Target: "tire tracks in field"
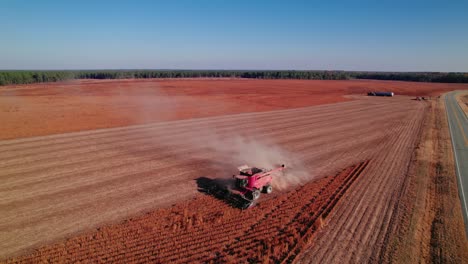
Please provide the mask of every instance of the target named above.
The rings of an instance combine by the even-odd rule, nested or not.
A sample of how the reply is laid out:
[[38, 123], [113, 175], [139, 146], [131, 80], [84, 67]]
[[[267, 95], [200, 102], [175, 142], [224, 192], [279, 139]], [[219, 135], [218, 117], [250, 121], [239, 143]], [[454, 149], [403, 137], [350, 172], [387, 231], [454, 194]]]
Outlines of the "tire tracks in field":
[[[336, 250], [333, 246], [338, 240], [341, 247], [345, 242], [350, 240], [354, 238], [354, 233], [344, 232], [345, 230], [349, 230], [351, 224], [356, 222], [347, 221], [349, 222], [336, 223], [330, 223], [338, 231], [328, 235], [325, 241], [325, 244], [320, 244], [320, 246], [314, 247], [310, 254], [308, 254], [306, 259], [313, 260], [313, 262], [321, 262], [325, 263], [332, 260], [325, 258], [329, 257], [334, 257], [332, 250]], [[352, 214], [356, 211], [363, 206], [361, 202], [357, 200], [348, 207], [336, 211], [336, 218], [341, 219], [348, 219], [348, 215]], [[364, 193], [368, 190], [371, 185], [371, 181], [358, 180], [355, 188], [357, 189], [352, 192]], [[381, 166], [383, 160], [379, 159], [378, 160], [374, 160], [372, 166]], [[352, 252], [340, 247], [340, 251], [336, 253], [340, 255], [340, 252]], [[393, 140], [391, 140], [388, 144], [384, 144], [387, 142], [383, 141], [384, 145], [382, 148], [384, 148], [388, 145], [391, 145]], [[402, 127], [400, 126], [396, 129], [398, 130]]]
[[329, 222], [333, 227], [330, 232], [324, 231], [309, 251], [305, 253], [301, 261], [311, 263], [366, 262], [370, 260], [373, 254], [379, 251], [387, 230], [388, 225], [393, 213], [391, 209], [395, 200], [395, 196], [402, 184], [412, 151], [416, 139], [413, 132], [420, 129], [422, 117], [422, 111], [418, 111], [414, 117], [406, 121], [398, 133], [394, 133], [382, 148], [384, 155], [378, 155], [367, 171], [360, 179], [354, 190], [350, 191], [348, 200], [353, 201], [350, 205], [344, 204], [335, 211], [336, 216]]

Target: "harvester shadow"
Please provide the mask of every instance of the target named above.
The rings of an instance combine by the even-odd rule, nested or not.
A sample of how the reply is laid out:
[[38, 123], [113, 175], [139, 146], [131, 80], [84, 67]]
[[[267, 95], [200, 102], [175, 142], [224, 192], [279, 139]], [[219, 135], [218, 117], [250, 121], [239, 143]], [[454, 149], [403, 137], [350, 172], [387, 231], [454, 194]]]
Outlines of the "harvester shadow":
[[200, 177], [195, 179], [197, 184], [198, 190], [200, 192], [218, 199], [235, 208], [241, 209], [245, 209], [249, 208], [252, 204], [252, 202], [244, 199], [237, 195], [232, 194], [229, 190], [229, 186], [232, 184], [232, 180], [228, 179], [223, 179], [219, 178], [213, 179], [206, 177]]

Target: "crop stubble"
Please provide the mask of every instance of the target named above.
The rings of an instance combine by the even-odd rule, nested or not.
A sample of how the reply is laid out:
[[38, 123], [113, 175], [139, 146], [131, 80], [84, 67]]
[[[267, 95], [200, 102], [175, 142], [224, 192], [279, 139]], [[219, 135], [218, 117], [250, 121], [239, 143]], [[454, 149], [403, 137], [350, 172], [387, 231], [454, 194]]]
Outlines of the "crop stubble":
[[[333, 177], [329, 177], [307, 184], [292, 191], [278, 195], [272, 199], [263, 200], [260, 205], [250, 210], [243, 211], [233, 208], [222, 202], [206, 196], [200, 196], [188, 202], [182, 202], [169, 209], [160, 209], [122, 223], [101, 228], [98, 231], [78, 236], [60, 244], [42, 248], [32, 255], [11, 260], [11, 262], [74, 262], [78, 261], [95, 262], [155, 262], [159, 263], [220, 262], [237, 262], [258, 261], [277, 262], [293, 260], [323, 223], [328, 215], [346, 191], [365, 169], [369, 161], [365, 161], [342, 171]], [[194, 207], [201, 208], [196, 211], [190, 209]]]
[[[187, 199], [197, 194], [197, 187], [193, 180], [201, 176], [220, 177], [227, 172], [219, 168], [236, 166], [201, 144], [192, 144], [188, 138], [196, 135], [200, 143], [211, 136], [204, 127], [217, 127], [216, 133], [222, 135], [227, 134], [234, 128], [243, 134], [269, 138], [272, 142], [297, 155], [311, 172], [311, 176], [318, 178], [329, 175], [363, 160], [372, 160], [366, 170], [344, 196], [329, 217], [329, 224], [314, 240], [313, 246], [304, 254], [308, 259], [337, 260], [350, 258], [360, 260], [378, 257], [377, 245], [383, 242], [404, 177], [425, 108], [424, 104], [403, 98], [364, 98], [359, 100], [335, 104], [286, 110], [215, 117], [57, 135], [4, 141], [0, 142], [2, 164], [0, 172], [2, 197], [0, 201], [1, 256], [14, 256], [39, 246], [106, 223], [123, 219], [127, 216], [170, 205]], [[340, 256], [341, 252], [327, 254], [341, 247], [354, 251], [352, 256]], [[275, 203], [274, 199], [267, 199], [251, 212], [260, 211], [270, 203]], [[241, 217], [232, 216], [232, 225], [242, 221]], [[136, 255], [123, 249], [122, 254], [130, 257]], [[334, 238], [339, 244], [331, 244]], [[370, 248], [361, 245], [376, 245]]]

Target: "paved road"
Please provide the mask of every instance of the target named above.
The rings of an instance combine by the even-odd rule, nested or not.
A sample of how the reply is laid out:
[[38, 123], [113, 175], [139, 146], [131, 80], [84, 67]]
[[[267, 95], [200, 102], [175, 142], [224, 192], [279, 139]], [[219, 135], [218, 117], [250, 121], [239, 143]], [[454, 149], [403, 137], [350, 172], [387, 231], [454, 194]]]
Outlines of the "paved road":
[[456, 170], [458, 178], [460, 195], [465, 223], [465, 230], [468, 236], [468, 119], [461, 108], [456, 101], [455, 97], [458, 92], [452, 92], [445, 95], [447, 113], [455, 158], [456, 166]]

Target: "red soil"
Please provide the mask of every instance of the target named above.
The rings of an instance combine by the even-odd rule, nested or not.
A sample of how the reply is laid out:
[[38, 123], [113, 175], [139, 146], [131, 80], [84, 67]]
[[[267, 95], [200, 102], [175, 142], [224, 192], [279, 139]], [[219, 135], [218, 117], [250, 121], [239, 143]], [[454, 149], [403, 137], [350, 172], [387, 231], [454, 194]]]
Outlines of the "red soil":
[[[118, 222], [138, 214], [162, 208], [191, 199], [198, 194], [196, 180], [201, 177], [214, 178], [228, 178], [239, 164], [261, 163], [263, 159], [280, 162], [293, 169], [298, 169], [301, 173], [291, 175], [292, 184], [299, 179], [304, 183], [329, 175], [364, 160], [373, 160], [347, 193], [338, 212], [345, 213], [342, 217], [330, 217], [330, 222], [337, 220], [328, 230], [329, 236], [338, 236], [332, 241], [341, 241], [341, 236], [351, 234], [346, 226], [352, 223], [355, 236], [361, 235], [360, 242], [378, 246], [384, 241], [389, 218], [394, 210], [405, 175], [427, 102], [415, 101], [405, 97], [385, 98], [360, 97], [360, 99], [346, 102], [294, 109], [177, 121], [20, 139], [0, 141], [0, 191], [2, 195], [0, 206], [0, 259], [28, 253], [32, 250], [114, 222]], [[347, 237], [348, 246], [361, 250], [363, 259], [372, 252], [380, 252], [379, 248], [355, 246]], [[281, 184], [287, 177], [275, 179], [274, 184]], [[316, 235], [314, 242], [327, 242], [326, 236], [319, 240]], [[200, 211], [203, 207], [189, 207]], [[320, 247], [325, 252], [330, 246]], [[237, 140], [250, 139], [247, 143]], [[316, 252], [312, 256], [322, 256]], [[361, 221], [364, 214], [366, 221]]]
[[[72, 238], [63, 243], [43, 247], [32, 254], [7, 261], [13, 263], [26, 263], [49, 262], [57, 263], [72, 262], [106, 262], [135, 263], [139, 262], [168, 263], [220, 263], [233, 262], [242, 263], [262, 261], [266, 263], [292, 261], [306, 246], [315, 232], [325, 224], [327, 217], [346, 191], [363, 171], [368, 161], [344, 170], [333, 177], [328, 177], [309, 183], [290, 192], [277, 195], [274, 199], [267, 198], [254, 208], [244, 211], [229, 206], [225, 203], [212, 197], [200, 195], [190, 201], [179, 203], [171, 208], [157, 210], [142, 216], [120, 223], [100, 228], [96, 231]], [[199, 208], [195, 212], [192, 208]]]
[[0, 140], [94, 129], [114, 127], [170, 120], [183, 119], [249, 112], [266, 111], [332, 103], [349, 100], [342, 95], [362, 94], [368, 91], [377, 90], [393, 91], [397, 94], [415, 95], [437, 95], [443, 92], [458, 89], [468, 89], [468, 84], [448, 84], [361, 80], [343, 81], [224, 79], [132, 79], [130, 80], [79, 80], [64, 82], [0, 87], [0, 118], [2, 125], [0, 132]]

